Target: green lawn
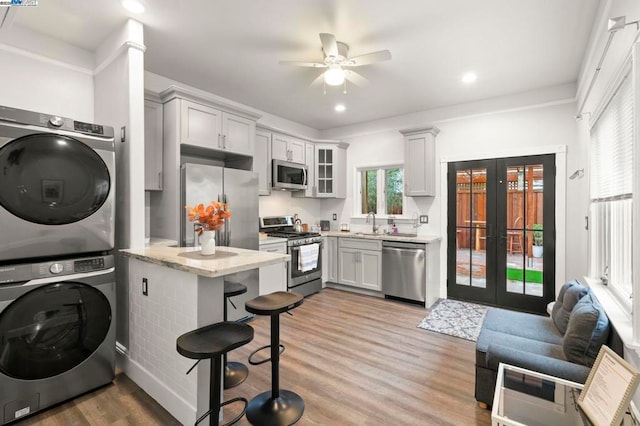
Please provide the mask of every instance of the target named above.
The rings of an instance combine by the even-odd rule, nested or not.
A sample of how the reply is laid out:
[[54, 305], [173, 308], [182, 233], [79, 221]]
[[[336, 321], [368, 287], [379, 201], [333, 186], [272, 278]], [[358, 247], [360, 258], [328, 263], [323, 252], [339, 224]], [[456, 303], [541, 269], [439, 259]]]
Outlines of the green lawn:
[[[526, 282], [534, 283], [538, 283], [542, 284], [543, 280], [543, 276], [542, 271], [534, 270], [526, 270]], [[519, 282], [525, 281], [523, 278], [523, 269], [519, 269], [507, 267], [507, 279], [514, 281], [521, 281]]]

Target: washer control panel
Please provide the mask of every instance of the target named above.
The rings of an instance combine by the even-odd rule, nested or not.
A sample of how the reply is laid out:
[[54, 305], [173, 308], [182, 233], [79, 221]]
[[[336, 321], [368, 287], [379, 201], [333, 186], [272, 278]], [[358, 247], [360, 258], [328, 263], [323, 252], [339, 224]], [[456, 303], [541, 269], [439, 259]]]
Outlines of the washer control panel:
[[105, 259], [101, 257], [99, 258], [94, 258], [74, 261], [74, 272], [89, 272], [97, 270], [105, 269]]

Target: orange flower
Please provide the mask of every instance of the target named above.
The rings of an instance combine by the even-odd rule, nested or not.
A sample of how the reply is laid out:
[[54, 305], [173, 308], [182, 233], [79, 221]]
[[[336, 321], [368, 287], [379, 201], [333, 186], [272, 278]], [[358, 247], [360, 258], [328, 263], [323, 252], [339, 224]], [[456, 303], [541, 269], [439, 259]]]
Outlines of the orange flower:
[[218, 230], [224, 225], [226, 219], [231, 218], [231, 213], [226, 203], [212, 201], [211, 204], [205, 207], [202, 203], [195, 206], [184, 206], [188, 211], [189, 209], [188, 216], [189, 221], [196, 222], [199, 226], [196, 230], [200, 236], [203, 231]]

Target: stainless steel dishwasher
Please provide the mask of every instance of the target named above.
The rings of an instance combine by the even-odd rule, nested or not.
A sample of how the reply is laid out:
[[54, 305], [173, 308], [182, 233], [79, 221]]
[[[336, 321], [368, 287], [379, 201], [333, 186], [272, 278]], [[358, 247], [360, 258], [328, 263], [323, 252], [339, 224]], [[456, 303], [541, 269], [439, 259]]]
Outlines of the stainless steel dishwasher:
[[419, 302], [424, 306], [426, 293], [426, 249], [425, 244], [418, 243], [391, 241], [382, 241], [382, 291], [385, 296], [404, 299], [408, 301]]

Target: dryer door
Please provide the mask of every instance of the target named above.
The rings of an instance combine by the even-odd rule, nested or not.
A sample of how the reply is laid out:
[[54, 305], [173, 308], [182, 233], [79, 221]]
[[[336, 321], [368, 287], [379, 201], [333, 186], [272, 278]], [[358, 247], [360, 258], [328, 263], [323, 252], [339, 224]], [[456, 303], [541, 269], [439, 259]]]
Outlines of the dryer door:
[[75, 367], [91, 356], [105, 339], [112, 319], [112, 312], [107, 298], [97, 289], [89, 285], [72, 282], [61, 282], [42, 286], [23, 295], [11, 303], [0, 315], [0, 372], [11, 377], [26, 380], [37, 380], [61, 374]]
[[77, 222], [91, 215], [99, 209], [107, 199], [110, 189], [110, 175], [107, 167], [99, 155], [85, 144], [69, 136], [52, 133], [37, 133], [17, 138], [0, 148], [0, 172], [3, 182], [0, 186], [0, 205], [14, 215], [30, 222], [45, 225], [62, 225]]

